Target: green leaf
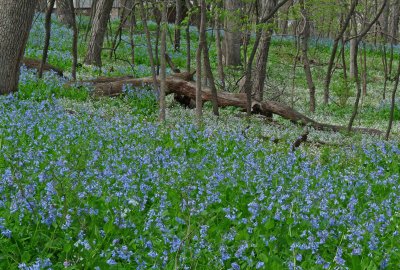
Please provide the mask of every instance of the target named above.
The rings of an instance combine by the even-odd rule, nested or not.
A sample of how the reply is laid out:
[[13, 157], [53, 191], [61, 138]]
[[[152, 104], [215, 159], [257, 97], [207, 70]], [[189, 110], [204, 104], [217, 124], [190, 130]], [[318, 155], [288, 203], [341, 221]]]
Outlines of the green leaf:
[[72, 245], [70, 243], [66, 243], [64, 246], [63, 250], [66, 254], [67, 253], [72, 249]]
[[275, 223], [273, 219], [270, 219], [265, 225], [265, 229], [268, 230], [273, 229], [275, 227]]
[[361, 257], [359, 256], [352, 256], [352, 269], [356, 270], [360, 270], [362, 269], [361, 264]]
[[29, 262], [31, 258], [31, 256], [29, 252], [30, 251], [24, 251], [22, 255], [21, 254], [21, 258], [22, 262]]

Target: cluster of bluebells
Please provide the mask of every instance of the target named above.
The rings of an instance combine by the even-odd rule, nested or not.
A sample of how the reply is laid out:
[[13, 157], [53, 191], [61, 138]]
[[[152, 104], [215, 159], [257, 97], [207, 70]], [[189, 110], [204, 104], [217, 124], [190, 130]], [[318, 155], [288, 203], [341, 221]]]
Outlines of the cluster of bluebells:
[[[16, 240], [27, 237], [37, 230], [61, 240], [60, 248], [49, 251], [52, 255], [39, 253], [47, 243], [45, 238], [34, 244], [44, 246], [32, 249], [30, 258], [49, 255], [53, 265], [76, 266], [92, 263], [93, 268], [106, 269], [111, 265], [134, 265], [136, 269], [163, 268], [176, 264], [188, 269], [196, 265], [232, 269], [270, 269], [274, 267], [301, 269], [314, 264], [324, 269], [352, 267], [353, 257], [388, 268], [399, 263], [398, 250], [399, 241], [397, 220], [400, 209], [398, 168], [400, 149], [397, 143], [378, 142], [332, 154], [327, 162], [321, 155], [310, 155], [303, 151], [291, 152], [289, 142], [286, 148], [276, 151], [274, 144], [246, 136], [239, 129], [199, 129], [182, 119], [168, 128], [149, 122], [143, 122], [136, 114], [118, 114], [105, 118], [101, 110], [87, 111], [84, 106], [71, 115], [58, 100], [21, 100], [15, 95], [0, 97], [0, 140], [1, 144], [0, 173], [0, 252], [5, 255]], [[37, 264], [37, 261], [20, 261], [20, 267]]]
[[42, 259], [40, 258], [36, 258], [36, 260], [31, 264], [21, 263], [18, 265], [18, 269], [23, 270], [38, 270], [47, 269], [51, 269], [52, 264], [49, 258]]

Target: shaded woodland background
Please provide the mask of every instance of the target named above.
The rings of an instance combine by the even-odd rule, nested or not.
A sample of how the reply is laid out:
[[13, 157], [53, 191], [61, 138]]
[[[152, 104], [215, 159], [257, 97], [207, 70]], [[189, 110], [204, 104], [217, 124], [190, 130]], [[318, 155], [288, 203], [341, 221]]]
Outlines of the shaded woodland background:
[[[346, 1], [332, 0], [316, 1], [292, 0], [240, 1], [236, 0], [218, 1], [119, 1], [105, 0], [89, 1], [53, 0], [9, 5], [8, 9], [12, 11], [4, 22], [10, 22], [0, 28], [13, 42], [3, 42], [4, 55], [16, 56], [3, 58], [2, 93], [17, 91], [18, 71], [34, 12], [46, 12], [46, 36], [44, 44], [42, 62], [39, 68], [39, 78], [46, 63], [50, 37], [51, 14], [55, 11], [60, 22], [73, 29], [74, 40], [71, 46], [73, 61], [71, 76], [76, 81], [76, 66], [83, 64], [102, 67], [102, 53], [108, 51], [110, 59], [115, 56], [124, 30], [131, 33], [131, 56], [128, 62], [135, 66], [135, 46], [133, 36], [139, 21], [146, 36], [148, 59], [154, 91], [159, 92], [160, 120], [165, 120], [165, 94], [174, 93], [176, 100], [187, 106], [196, 107], [197, 123], [201, 122], [203, 102], [207, 100], [212, 102], [214, 114], [218, 115], [218, 107], [235, 106], [245, 109], [248, 115], [258, 113], [270, 118], [275, 114], [304, 125], [310, 125], [315, 128], [352, 131], [363, 97], [368, 95], [369, 70], [373, 68], [367, 62], [367, 51], [372, 50], [380, 55], [383, 90], [377, 95], [383, 100], [391, 98], [391, 108], [385, 138], [389, 137], [396, 108], [395, 99], [400, 69], [397, 64], [398, 27], [400, 2], [387, 0], [377, 1]], [[346, 127], [319, 123], [300, 113], [293, 106], [295, 101], [280, 103], [273, 99], [279, 96], [279, 89], [268, 89], [268, 83], [275, 78], [267, 78], [267, 70], [271, 68], [269, 60], [273, 37], [292, 40], [293, 48], [289, 53], [294, 79], [299, 72], [297, 68], [301, 66], [308, 98], [308, 111], [313, 114], [319, 105], [326, 106], [333, 102], [344, 106], [351, 97], [353, 108]], [[115, 95], [121, 93], [124, 84], [140, 84], [145, 82], [150, 84], [150, 80], [133, 81], [128, 78], [107, 80], [95, 80], [96, 95]], [[325, 62], [310, 55], [310, 45], [320, 40], [329, 42], [329, 59]], [[172, 42], [174, 52], [187, 53], [186, 67], [176, 67], [167, 50], [167, 42]], [[182, 73], [179, 79], [184, 81], [192, 80], [190, 73], [195, 72], [196, 83], [175, 85], [165, 71], [169, 68], [177, 74]], [[86, 54], [78, 56], [77, 47], [79, 32], [83, 30], [87, 46]], [[90, 23], [88, 29], [77, 29], [76, 14], [90, 16]], [[226, 79], [227, 74], [236, 73], [234, 91], [244, 94], [229, 94]], [[109, 27], [111, 18], [119, 18], [119, 24], [115, 32], [110, 36]], [[194, 47], [190, 38], [191, 26], [198, 29], [198, 41]], [[332, 79], [340, 84], [336, 89], [336, 100], [332, 99]], [[13, 26], [24, 24], [23, 35], [14, 33]], [[147, 25], [150, 19], [157, 24], [155, 33], [150, 31]], [[323, 66], [324, 74], [314, 74], [314, 66]], [[216, 49], [216, 59], [210, 60], [210, 45]], [[359, 129], [374, 134], [384, 133], [374, 129]], [[197, 49], [195, 59], [191, 58], [193, 48]], [[168, 29], [167, 24], [174, 29], [173, 35]], [[182, 38], [186, 38], [186, 46], [182, 46]], [[104, 47], [106, 38], [111, 47]], [[293, 79], [293, 88], [298, 87]], [[151, 39], [155, 34], [155, 45]], [[270, 93], [266, 100], [266, 90]], [[174, 75], [175, 82], [179, 76]]]

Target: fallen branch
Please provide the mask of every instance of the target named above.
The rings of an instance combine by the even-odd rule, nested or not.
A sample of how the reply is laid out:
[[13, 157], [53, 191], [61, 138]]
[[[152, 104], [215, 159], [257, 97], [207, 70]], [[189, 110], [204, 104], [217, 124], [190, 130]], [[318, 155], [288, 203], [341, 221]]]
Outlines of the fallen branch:
[[295, 142], [292, 144], [291, 149], [293, 151], [301, 145], [301, 143], [306, 142], [307, 142], [307, 140], [309, 132], [307, 128], [305, 128], [305, 130], [303, 134], [297, 138]]
[[[284, 104], [273, 101], [266, 100], [261, 102], [253, 100], [251, 105], [252, 113], [268, 116], [275, 114], [289, 120], [294, 123], [304, 126], [310, 126], [317, 130], [336, 131], [334, 132], [346, 131], [348, 127], [321, 123], [315, 121], [299, 112]], [[134, 87], [150, 86], [153, 82], [152, 77], [138, 78], [125, 78], [123, 79], [120, 78], [100, 79], [84, 82], [91, 82], [94, 88], [92, 94], [94, 97], [111, 96], [117, 96], [122, 94], [123, 85], [131, 85]], [[167, 77], [166, 82], [167, 86], [167, 90], [166, 94], [175, 94], [195, 100], [196, 84], [190, 80], [194, 79], [192, 73], [180, 73], [175, 75]], [[218, 92], [217, 100], [219, 107], [226, 107], [231, 106], [246, 109], [247, 103], [245, 93], [240, 93]], [[380, 130], [369, 128], [352, 128], [352, 131], [375, 135], [379, 135], [384, 134]], [[207, 87], [203, 87], [202, 94], [202, 98], [203, 102], [212, 100], [211, 90]]]
[[[39, 70], [41, 64], [41, 60], [39, 60], [28, 58], [23, 58], [21, 64], [25, 65], [28, 69], [34, 69]], [[60, 69], [50, 64], [46, 63], [45, 62], [43, 69], [43, 71], [53, 71], [58, 75], [62, 77], [63, 77], [63, 71]]]

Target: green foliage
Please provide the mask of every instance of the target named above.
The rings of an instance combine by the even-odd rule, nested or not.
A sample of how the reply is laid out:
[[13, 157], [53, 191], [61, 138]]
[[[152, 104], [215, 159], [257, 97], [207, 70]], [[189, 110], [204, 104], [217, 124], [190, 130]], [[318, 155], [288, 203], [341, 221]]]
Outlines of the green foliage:
[[339, 103], [339, 105], [343, 107], [346, 106], [348, 101], [350, 97], [354, 95], [354, 91], [353, 89], [354, 83], [350, 82], [346, 80], [341, 77], [340, 77], [331, 82], [331, 87], [332, 91], [338, 99]]

